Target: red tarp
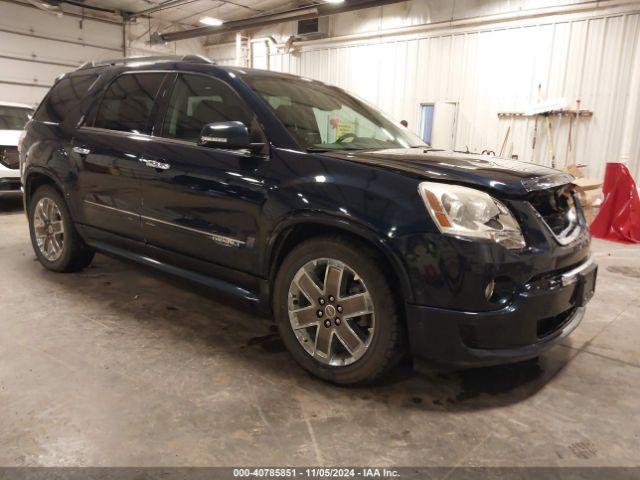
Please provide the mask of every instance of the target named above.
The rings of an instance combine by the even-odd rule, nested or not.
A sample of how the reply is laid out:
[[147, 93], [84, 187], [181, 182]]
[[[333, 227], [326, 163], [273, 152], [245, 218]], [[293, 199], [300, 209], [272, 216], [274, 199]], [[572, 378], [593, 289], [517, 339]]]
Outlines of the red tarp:
[[590, 227], [593, 237], [627, 243], [640, 243], [640, 201], [635, 183], [626, 166], [621, 163], [607, 163], [603, 188], [604, 199], [599, 212]]

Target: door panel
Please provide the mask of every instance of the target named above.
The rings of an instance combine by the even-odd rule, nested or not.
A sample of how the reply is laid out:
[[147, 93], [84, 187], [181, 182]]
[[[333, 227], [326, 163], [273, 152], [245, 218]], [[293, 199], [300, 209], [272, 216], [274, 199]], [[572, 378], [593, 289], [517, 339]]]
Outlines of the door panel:
[[86, 126], [79, 128], [74, 136], [72, 154], [78, 168], [78, 191], [82, 214], [81, 223], [135, 240], [143, 241], [140, 213], [141, 209], [140, 173], [146, 170], [144, 155], [150, 138], [155, 99], [167, 74], [154, 72], [145, 73], [136, 72], [119, 75], [109, 86]]
[[[240, 121], [249, 127], [253, 137], [261, 135], [256, 129], [253, 114], [232, 88], [222, 81], [211, 76], [182, 73], [175, 77], [173, 89], [167, 98], [163, 125], [157, 125], [154, 140], [148, 146], [147, 158], [152, 162], [141, 179], [143, 200], [142, 213], [144, 236], [150, 245], [246, 272], [256, 272], [258, 263], [256, 240], [258, 233], [258, 219], [269, 183], [261, 176], [267, 162], [262, 158], [247, 151], [234, 151], [197, 146], [201, 128], [208, 123], [227, 121]], [[154, 168], [162, 163], [167, 168]]]
[[143, 240], [140, 218], [141, 200], [139, 175], [144, 168], [139, 159], [143, 157], [147, 142], [134, 137], [125, 136], [117, 132], [82, 127], [75, 135], [72, 154], [78, 167], [78, 190], [82, 216], [81, 223], [138, 240]]
[[171, 165], [169, 169], [162, 170], [148, 167], [141, 180], [143, 196], [142, 215], [144, 236], [150, 245], [173, 251], [225, 266], [249, 272], [257, 270], [258, 254], [256, 248], [256, 237], [258, 233], [258, 218], [265, 199], [266, 181], [260, 177], [264, 159], [167, 140], [157, 140], [148, 146], [147, 158]]

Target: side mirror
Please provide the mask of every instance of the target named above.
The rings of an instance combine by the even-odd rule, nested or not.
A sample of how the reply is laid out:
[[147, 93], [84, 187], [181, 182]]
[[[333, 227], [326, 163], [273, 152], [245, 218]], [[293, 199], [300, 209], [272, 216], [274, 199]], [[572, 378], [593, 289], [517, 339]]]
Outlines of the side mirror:
[[201, 131], [198, 145], [208, 147], [230, 149], [249, 149], [251, 146], [248, 128], [241, 121], [227, 121], [225, 122], [218, 122], [206, 124]]

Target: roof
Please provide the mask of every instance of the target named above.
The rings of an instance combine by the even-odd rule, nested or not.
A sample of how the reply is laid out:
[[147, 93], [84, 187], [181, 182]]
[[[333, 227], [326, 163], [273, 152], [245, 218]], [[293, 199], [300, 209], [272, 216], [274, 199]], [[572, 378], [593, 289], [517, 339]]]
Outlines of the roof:
[[286, 73], [269, 70], [223, 65], [218, 65], [213, 61], [201, 55], [169, 55], [165, 56], [139, 56], [92, 62], [87, 62], [70, 74], [73, 75], [79, 72], [96, 68], [124, 67], [125, 70], [140, 67], [151, 68], [164, 67], [168, 64], [172, 65], [181, 64], [194, 64], [207, 65], [223, 71], [232, 72], [241, 76], [280, 78], [285, 79], [303, 79], [317, 83], [317, 81]]
[[86, 62], [79, 67], [78, 70], [83, 70], [98, 67], [104, 67], [120, 65], [137, 66], [151, 64], [173, 62], [180, 62], [201, 63], [214, 65], [215, 63], [211, 60], [201, 55], [166, 55], [164, 56], [135, 56], [106, 60]]
[[20, 103], [10, 102], [0, 101], [0, 106], [14, 107], [19, 108], [23, 108], [28, 109], [33, 111], [34, 107], [30, 105]]

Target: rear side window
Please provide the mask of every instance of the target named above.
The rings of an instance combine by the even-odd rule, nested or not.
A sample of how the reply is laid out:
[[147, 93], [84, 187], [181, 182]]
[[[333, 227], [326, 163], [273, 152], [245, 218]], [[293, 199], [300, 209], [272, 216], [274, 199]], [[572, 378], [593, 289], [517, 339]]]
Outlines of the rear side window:
[[253, 115], [236, 93], [225, 83], [212, 77], [190, 74], [181, 74], [178, 78], [170, 98], [167, 114], [164, 123], [163, 136], [196, 143], [199, 138], [202, 128], [209, 123], [229, 121], [241, 121], [249, 128], [251, 128]]
[[49, 122], [59, 123], [65, 120], [67, 115], [73, 107], [77, 105], [87, 92], [89, 88], [95, 81], [99, 75], [81, 75], [79, 76], [65, 77], [56, 83], [35, 114], [35, 120]]
[[152, 122], [150, 120], [155, 98], [165, 76], [165, 73], [141, 73], [139, 74], [124, 74], [117, 78], [109, 87], [103, 97], [95, 116], [94, 127], [112, 130], [142, 134], [150, 134]]

